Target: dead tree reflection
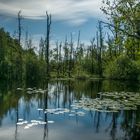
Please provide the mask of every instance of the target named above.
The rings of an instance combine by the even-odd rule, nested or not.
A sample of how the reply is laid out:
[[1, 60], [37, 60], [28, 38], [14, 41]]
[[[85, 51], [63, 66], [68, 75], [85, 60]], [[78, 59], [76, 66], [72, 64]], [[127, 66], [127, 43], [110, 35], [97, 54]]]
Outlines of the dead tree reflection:
[[[48, 132], [49, 134], [48, 125], [47, 121], [48, 123], [48, 118], [47, 113], [44, 113], [44, 122], [46, 122], [46, 124], [44, 126], [44, 131], [43, 140], [47, 140], [48, 138]], [[44, 109], [42, 110], [46, 111], [44, 110], [48, 108], [48, 88], [49, 90], [48, 85], [49, 87], [48, 83], [49, 85], [48, 80], [46, 84], [46, 89], [44, 90], [46, 90], [44, 94]]]

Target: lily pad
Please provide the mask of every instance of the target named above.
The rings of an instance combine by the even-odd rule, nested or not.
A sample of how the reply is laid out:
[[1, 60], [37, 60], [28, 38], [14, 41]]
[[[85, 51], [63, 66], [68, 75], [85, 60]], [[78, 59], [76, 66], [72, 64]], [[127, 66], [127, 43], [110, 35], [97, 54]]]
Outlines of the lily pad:
[[39, 111], [43, 111], [43, 109], [41, 108], [36, 109]]
[[[117, 112], [123, 110], [135, 110], [138, 108], [136, 107], [140, 105], [140, 93], [126, 92], [101, 92], [97, 94], [97, 98], [93, 99], [89, 98], [81, 98], [79, 101], [75, 101], [74, 104], [71, 105], [71, 107], [75, 107], [80, 109], [81, 108], [85, 110], [90, 110], [102, 112]], [[101, 97], [98, 97], [99, 96]]]
[[19, 125], [23, 125], [25, 123], [21, 122], [17, 122], [16, 124]]
[[75, 114], [69, 114], [70, 118], [71, 117], [75, 116]]
[[29, 129], [30, 127], [29, 126], [25, 126], [24, 129]]
[[23, 88], [18, 88], [15, 90], [22, 91], [23, 91]]
[[54, 123], [54, 121], [47, 121], [47, 123], [51, 123], [50, 124]]

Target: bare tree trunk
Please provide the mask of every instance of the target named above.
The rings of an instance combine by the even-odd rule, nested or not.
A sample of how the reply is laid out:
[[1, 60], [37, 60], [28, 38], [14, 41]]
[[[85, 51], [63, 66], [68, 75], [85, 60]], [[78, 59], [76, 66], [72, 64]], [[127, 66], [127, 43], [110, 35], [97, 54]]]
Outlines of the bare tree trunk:
[[59, 70], [58, 72], [59, 66], [59, 44], [57, 40], [56, 45], [56, 55], [57, 67], [57, 79], [59, 76]]
[[90, 53], [91, 59], [91, 64], [92, 66], [91, 73], [94, 74], [94, 50], [95, 52], [94, 47], [94, 43], [95, 39], [94, 37], [91, 41], [91, 48], [90, 49], [91, 53], [90, 51], [91, 55]]
[[59, 74], [59, 78], [62, 70], [62, 58], [61, 54], [62, 42], [60, 42], [59, 47], [59, 70], [58, 68]]
[[[18, 50], [19, 52], [19, 60], [17, 60], [19, 67], [17, 68], [18, 70], [17, 69], [17, 74], [16, 74], [19, 82], [20, 81], [21, 83], [22, 77], [22, 50]], [[21, 13], [21, 9], [18, 13], [18, 42], [20, 47], [21, 45], [21, 34], [22, 30], [21, 23], [22, 16]]]
[[63, 50], [64, 48], [64, 63], [63, 72], [64, 70], [63, 76], [65, 72], [67, 75], [68, 73], [68, 69], [69, 63], [68, 58], [69, 60], [68, 55], [68, 48], [67, 35], [65, 38], [65, 42], [64, 46]]
[[99, 40], [100, 44], [99, 51], [99, 73], [100, 77], [104, 76], [101, 74], [103, 74], [102, 67], [102, 58], [103, 44], [103, 40], [102, 27], [101, 22], [99, 22]]
[[49, 66], [50, 68], [49, 63], [49, 54], [50, 40], [50, 36], [51, 22], [51, 15], [47, 15], [49, 14], [46, 12], [47, 20], [47, 29], [46, 42], [45, 47], [46, 45], [45, 52], [45, 58], [47, 66], [46, 72], [47, 78], [48, 80], [50, 77], [50, 70]]
[[21, 20], [22, 18], [21, 13], [21, 9], [18, 13], [18, 39], [19, 45], [21, 42]]
[[69, 66], [69, 79], [71, 77], [72, 67], [72, 62], [73, 64], [72, 59], [73, 47], [73, 39], [72, 34], [71, 32], [71, 36], [70, 49], [70, 53]]
[[73, 64], [76, 64], [78, 60], [77, 59], [77, 52], [79, 48], [80, 44], [80, 37], [81, 35], [80, 30], [79, 30], [77, 42], [77, 46], [75, 51], [74, 54], [74, 61], [75, 63]]

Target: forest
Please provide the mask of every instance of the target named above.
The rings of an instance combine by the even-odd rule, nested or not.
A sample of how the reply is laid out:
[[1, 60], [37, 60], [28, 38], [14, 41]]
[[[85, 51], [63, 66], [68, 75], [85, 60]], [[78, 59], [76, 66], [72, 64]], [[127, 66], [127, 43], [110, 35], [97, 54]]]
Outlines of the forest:
[[101, 9], [106, 17], [106, 21], [98, 21], [96, 36], [90, 41], [89, 39], [90, 45], [86, 45], [80, 38], [81, 35], [80, 30], [77, 37], [77, 41], [74, 41], [72, 33], [70, 38], [65, 37], [65, 42], [57, 41], [55, 43], [55, 47], [50, 46], [50, 37], [52, 25], [52, 16], [46, 12], [46, 22], [47, 28], [46, 33], [47, 33], [45, 38], [42, 37], [40, 40], [38, 48], [39, 48], [38, 52], [35, 51], [34, 46], [31, 39], [25, 36], [25, 42], [24, 47], [21, 42], [21, 38], [22, 32], [21, 28], [22, 22], [22, 13], [20, 10], [17, 15], [18, 19], [18, 38], [11, 37], [10, 33], [6, 32], [4, 28], [0, 27], [0, 79], [9, 81], [13, 82], [14, 81], [24, 81], [27, 83], [34, 82], [34, 83], [50, 79], [55, 79], [59, 78], [69, 79], [73, 78], [82, 79], [88, 79], [103, 78], [107, 79], [130, 80], [140, 80], [140, 4], [139, 0], [115, 0], [113, 3], [108, 0], [104, 0]]

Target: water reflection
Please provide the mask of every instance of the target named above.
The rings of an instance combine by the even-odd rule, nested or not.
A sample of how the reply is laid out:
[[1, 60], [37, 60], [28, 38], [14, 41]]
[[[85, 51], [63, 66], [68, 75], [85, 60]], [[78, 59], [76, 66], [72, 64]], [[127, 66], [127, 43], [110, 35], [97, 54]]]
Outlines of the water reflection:
[[[52, 140], [60, 139], [63, 140], [76, 139], [83, 140], [88, 137], [88, 140], [95, 139], [99, 140], [104, 139], [109, 140], [107, 139], [117, 140], [115, 139], [124, 140], [136, 140], [140, 138], [140, 128], [136, 125], [140, 120], [139, 106], [137, 111], [123, 111], [115, 113], [107, 113], [92, 111], [84, 111], [81, 109], [79, 110], [75, 109], [71, 106], [73, 102], [82, 98], [82, 97], [95, 98], [98, 92], [105, 91], [131, 91], [140, 92], [140, 88], [139, 83], [134, 83], [115, 81], [104, 81], [98, 80], [96, 81], [51, 81], [47, 83], [40, 85], [34, 85], [30, 87], [33, 87], [45, 89], [44, 94], [40, 93], [34, 94], [28, 94], [26, 90], [29, 86], [23, 86], [24, 90], [18, 91], [15, 89], [18, 87], [16, 84], [11, 86], [0, 84], [0, 139], [11, 140], [11, 139], [16, 140], [22, 139], [23, 140], [30, 139], [39, 140], [37, 139], [47, 140], [51, 139]], [[24, 130], [24, 127], [17, 125], [17, 123], [21, 118], [26, 121], [31, 122], [31, 120], [39, 120], [47, 123], [43, 125], [34, 126], [28, 130]], [[51, 113], [44, 113], [47, 108], [51, 109], [62, 108], [66, 108], [70, 110], [70, 112], [57, 114]], [[82, 111], [86, 114], [83, 116], [79, 116], [77, 111]], [[48, 121], [54, 121], [54, 124], [49, 124]], [[43, 110], [36, 110], [40, 108]], [[14, 137], [12, 137], [14, 133]]]
[[[46, 122], [46, 124], [44, 126], [44, 131], [43, 140], [46, 140], [48, 137], [48, 126], [47, 122], [48, 120], [47, 113], [45, 113], [44, 116], [44, 122]], [[46, 92], [44, 94], [44, 108], [43, 108], [45, 112], [45, 108], [46, 110], [48, 107], [48, 86], [49, 86], [47, 81], [46, 86]]]

